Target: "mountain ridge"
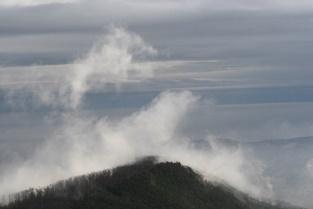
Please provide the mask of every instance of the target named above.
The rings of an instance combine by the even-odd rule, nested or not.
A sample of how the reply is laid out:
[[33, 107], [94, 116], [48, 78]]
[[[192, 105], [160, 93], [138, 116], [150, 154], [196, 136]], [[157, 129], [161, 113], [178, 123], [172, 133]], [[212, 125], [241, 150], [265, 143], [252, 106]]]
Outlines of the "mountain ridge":
[[85, 209], [167, 209], [219, 209], [223, 208], [230, 209], [281, 209], [285, 208], [296, 209], [296, 207], [280, 204], [276, 205], [251, 198], [247, 195], [240, 192], [229, 186], [205, 181], [202, 176], [189, 167], [183, 165], [178, 162], [164, 162], [158, 163], [155, 157], [149, 157], [132, 164], [118, 167], [111, 170], [106, 170], [99, 172], [68, 179], [49, 186], [42, 189], [32, 189], [16, 194], [15, 200], [5, 206], [0, 206], [0, 209]]

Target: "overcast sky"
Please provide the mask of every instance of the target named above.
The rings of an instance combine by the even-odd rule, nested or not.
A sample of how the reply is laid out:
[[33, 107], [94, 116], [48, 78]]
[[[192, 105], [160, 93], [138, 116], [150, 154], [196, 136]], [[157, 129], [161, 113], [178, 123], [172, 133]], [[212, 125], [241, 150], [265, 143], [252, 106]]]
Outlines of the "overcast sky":
[[59, 64], [69, 63], [86, 52], [99, 37], [112, 25], [122, 26], [141, 35], [158, 50], [160, 59], [219, 60], [228, 68], [245, 70], [238, 76], [268, 79], [282, 83], [302, 84], [310, 84], [311, 80], [313, 63], [312, 58], [313, 34], [313, 1], [224, 1], [204, 0], [192, 1], [182, 0], [160, 1], [156, 2], [147, 0], [126, 1], [122, 0], [114, 1], [104, 0], [72, 1], [60, 0], [33, 0], [23, 1], [7, 0], [0, 2], [0, 65], [5, 66], [14, 65]]
[[[53, 138], [55, 129], [64, 123], [63, 113], [69, 114], [81, 111], [90, 117], [94, 115], [112, 118], [116, 120], [128, 116], [149, 104], [160, 92], [168, 90], [191, 90], [193, 94], [200, 97], [198, 108], [184, 125], [187, 132], [195, 138], [205, 137], [208, 133], [220, 137], [245, 141], [312, 136], [313, 132], [313, 4], [313, 0], [118, 0], [0, 0], [0, 167], [6, 159], [25, 158], [44, 142]], [[98, 75], [101, 67], [106, 68], [105, 73]], [[40, 98], [40, 102], [31, 100], [36, 96]], [[128, 49], [134, 50], [135, 54], [128, 54]], [[154, 71], [142, 73], [143, 69]], [[74, 116], [81, 120], [84, 116]], [[122, 86], [119, 81], [126, 81]], [[165, 107], [169, 102], [165, 99]], [[64, 130], [70, 126], [66, 124]]]
[[[130, 84], [124, 90], [143, 91], [162, 91], [168, 88], [201, 90], [201, 94], [205, 94], [219, 103], [228, 104], [263, 103], [279, 103], [312, 102], [312, 98], [313, 58], [313, 2], [292, 0], [284, 1], [264, 1], [230, 0], [226, 1], [204, 0], [191, 1], [185, 0], [156, 1], [144, 0], [34, 0], [6, 0], [0, 2], [0, 41], [1, 91], [6, 91], [6, 86], [23, 81], [33, 83], [38, 74], [53, 73], [85, 55], [100, 38], [110, 30], [112, 26], [123, 27], [137, 34], [158, 51], [158, 55], [153, 58], [162, 62], [177, 60], [185, 63], [174, 70], [156, 73], [155, 78], [149, 81], [134, 85]], [[221, 88], [226, 90], [206, 94], [204, 89]], [[3, 111], [10, 109], [3, 101], [1, 107]], [[139, 102], [137, 106], [144, 105]]]
[[[313, 136], [313, 0], [79, 0], [0, 0], [0, 188], [0, 192], [15, 191], [24, 187], [24, 177], [13, 176], [8, 172], [6, 176], [3, 168], [11, 168], [31, 176], [36, 168], [48, 177], [41, 182], [50, 183], [60, 177], [81, 174], [86, 170], [75, 160], [66, 165], [69, 169], [65, 175], [59, 173], [55, 176], [49, 173], [50, 169], [54, 172], [63, 166], [63, 157], [72, 152], [81, 154], [81, 150], [71, 150], [73, 140], [81, 140], [83, 145], [90, 140], [90, 144], [97, 147], [103, 130], [107, 131], [112, 138], [119, 136], [129, 145], [129, 150], [119, 150], [123, 147], [109, 140], [108, 144], [113, 146], [113, 161], [121, 156], [142, 151], [142, 143], [128, 144], [128, 137], [141, 140], [148, 136], [154, 141], [154, 136], [165, 137], [178, 137], [175, 126], [179, 124], [186, 139], [205, 139], [207, 135], [247, 142], [266, 139], [280, 139]], [[299, 188], [299, 194], [292, 201], [311, 207], [312, 193]], [[197, 105], [186, 121], [180, 121], [189, 111], [189, 105], [197, 100]], [[158, 97], [159, 93], [168, 90], [176, 91], [189, 90], [193, 93], [165, 93]], [[148, 141], [144, 140], [145, 147], [160, 151]], [[112, 147], [104, 147], [95, 162], [101, 162], [101, 154]], [[40, 150], [49, 149], [50, 144], [53, 148], [48, 157]], [[311, 161], [298, 163], [307, 172], [305, 165], [311, 165]], [[86, 149], [93, 157], [94, 151], [88, 145]], [[17, 182], [15, 178], [20, 180], [21, 185], [6, 182]], [[175, 150], [182, 144], [175, 141]], [[64, 141], [68, 143], [70, 148], [63, 147]], [[223, 170], [222, 175], [233, 171]]]

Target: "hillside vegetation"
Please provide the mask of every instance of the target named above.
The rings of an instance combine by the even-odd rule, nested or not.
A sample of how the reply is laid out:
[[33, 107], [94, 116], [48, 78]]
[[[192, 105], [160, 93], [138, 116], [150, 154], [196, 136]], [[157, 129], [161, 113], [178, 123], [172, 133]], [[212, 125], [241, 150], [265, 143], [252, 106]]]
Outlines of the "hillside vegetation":
[[0, 207], [0, 209], [276, 209], [287, 208], [287, 206], [276, 206], [253, 199], [227, 186], [208, 182], [190, 168], [177, 163], [165, 162], [167, 163], [155, 163], [154, 158], [148, 158], [134, 164], [103, 171], [62, 181], [43, 189], [33, 189], [22, 192], [15, 195], [14, 200], [9, 205]]

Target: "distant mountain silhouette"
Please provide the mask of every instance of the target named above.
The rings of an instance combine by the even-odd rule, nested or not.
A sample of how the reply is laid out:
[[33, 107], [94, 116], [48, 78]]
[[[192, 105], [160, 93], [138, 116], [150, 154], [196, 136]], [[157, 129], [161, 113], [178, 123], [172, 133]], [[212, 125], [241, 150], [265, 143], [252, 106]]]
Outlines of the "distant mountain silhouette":
[[156, 163], [155, 157], [148, 157], [134, 164], [120, 167], [70, 179], [56, 183], [43, 189], [32, 189], [16, 194], [14, 200], [9, 205], [0, 207], [0, 209], [272, 209], [293, 208], [286, 205], [274, 205], [254, 199], [226, 185], [207, 182], [197, 173], [190, 168], [177, 163], [168, 162], [162, 163]]

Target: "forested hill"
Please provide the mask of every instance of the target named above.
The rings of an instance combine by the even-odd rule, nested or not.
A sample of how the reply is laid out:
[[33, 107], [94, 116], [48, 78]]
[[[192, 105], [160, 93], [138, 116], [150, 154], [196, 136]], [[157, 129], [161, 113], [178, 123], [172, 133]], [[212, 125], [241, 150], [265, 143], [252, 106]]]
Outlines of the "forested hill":
[[0, 209], [276, 209], [287, 208], [287, 206], [276, 206], [255, 200], [227, 186], [214, 184], [204, 181], [201, 176], [194, 172], [191, 168], [183, 166], [179, 163], [155, 163], [154, 158], [149, 158], [134, 164], [121, 167], [114, 169], [74, 178], [59, 182], [44, 189], [23, 191], [15, 196], [16, 200], [8, 205], [0, 207]]

